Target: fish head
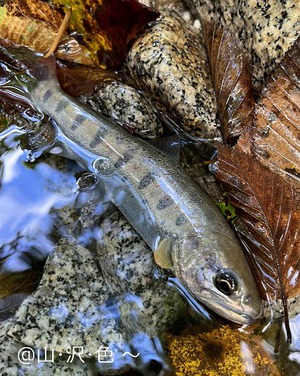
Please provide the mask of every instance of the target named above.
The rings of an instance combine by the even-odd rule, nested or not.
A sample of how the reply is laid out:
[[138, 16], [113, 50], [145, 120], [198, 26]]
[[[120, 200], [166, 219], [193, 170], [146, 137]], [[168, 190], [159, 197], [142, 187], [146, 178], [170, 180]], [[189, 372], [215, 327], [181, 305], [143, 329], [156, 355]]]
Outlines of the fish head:
[[225, 237], [211, 231], [209, 235], [201, 236], [186, 236], [173, 243], [172, 248], [172, 261], [174, 273], [177, 278], [195, 299], [223, 317], [233, 322], [241, 324], [250, 324], [259, 318], [261, 311], [261, 300], [251, 271], [240, 244], [234, 236]]

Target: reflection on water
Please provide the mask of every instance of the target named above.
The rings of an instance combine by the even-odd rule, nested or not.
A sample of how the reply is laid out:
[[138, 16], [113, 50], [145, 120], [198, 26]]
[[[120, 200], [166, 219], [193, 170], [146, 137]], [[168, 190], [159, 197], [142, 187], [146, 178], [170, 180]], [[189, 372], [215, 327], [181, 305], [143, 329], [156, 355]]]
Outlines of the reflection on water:
[[51, 208], [69, 205], [75, 200], [78, 194], [74, 176], [58, 172], [45, 163], [26, 165], [27, 155], [17, 145], [14, 134], [10, 134], [2, 143], [1, 168], [0, 205], [1, 209], [0, 226], [1, 230], [0, 235], [1, 259], [8, 258], [2, 265], [2, 271], [22, 271], [30, 269], [30, 262], [25, 254], [29, 253], [31, 258], [38, 260], [44, 260], [52, 250], [53, 244], [48, 235], [52, 227], [52, 220], [49, 214]]

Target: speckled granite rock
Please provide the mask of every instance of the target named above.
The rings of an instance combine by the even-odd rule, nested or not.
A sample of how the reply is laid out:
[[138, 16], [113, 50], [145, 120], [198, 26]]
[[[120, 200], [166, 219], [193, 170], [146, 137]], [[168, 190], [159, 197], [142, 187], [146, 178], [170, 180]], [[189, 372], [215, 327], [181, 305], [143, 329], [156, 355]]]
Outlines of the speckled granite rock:
[[[34, 359], [30, 361], [23, 360], [26, 364], [21, 364], [22, 357], [21, 355], [24, 344], [15, 341], [6, 334], [7, 330], [11, 324], [11, 320], [7, 320], [7, 321], [0, 323], [0, 372], [1, 376], [15, 376], [19, 375], [30, 376], [53, 376], [51, 375], [66, 376], [74, 375], [83, 376], [92, 376], [97, 374], [91, 364], [87, 363], [82, 363], [78, 358], [74, 358], [73, 362], [67, 362], [66, 359], [61, 359], [56, 357], [55, 362], [42, 362], [43, 357], [41, 356], [39, 360], [36, 352], [34, 355]], [[20, 356], [20, 361], [18, 358], [18, 353], [21, 349]]]
[[[63, 215], [57, 217], [61, 227], [65, 227], [63, 233], [67, 235], [68, 240], [62, 239], [47, 260], [42, 280], [36, 291], [23, 302], [8, 327], [8, 335], [15, 341], [31, 347], [40, 348], [47, 347], [54, 350], [56, 355], [62, 353], [64, 358], [68, 356], [68, 349], [78, 346], [82, 347], [82, 358], [94, 360], [95, 365], [102, 374], [119, 374], [135, 365], [135, 359], [124, 355], [125, 351], [135, 351], [146, 357], [144, 361], [149, 363], [149, 356], [161, 362], [165, 355], [159, 355], [152, 339], [171, 326], [181, 313], [182, 300], [177, 291], [167, 285], [163, 277], [154, 276], [152, 252], [118, 211], [108, 214], [97, 234], [102, 240], [96, 253], [74, 243], [72, 234], [84, 233], [88, 227], [77, 228], [78, 220], [84, 213], [99, 221], [92, 204], [85, 210], [72, 211], [69, 219]], [[101, 345], [106, 346], [113, 352], [114, 362], [106, 364], [97, 362], [97, 352]], [[78, 241], [86, 242], [82, 235], [78, 237]], [[148, 342], [147, 349], [143, 346]]]
[[126, 360], [121, 356], [127, 349], [123, 335], [118, 327], [117, 318], [114, 311], [110, 307], [108, 290], [91, 253], [86, 249], [77, 245], [61, 241], [47, 261], [42, 281], [34, 294], [26, 299], [17, 312], [8, 329], [8, 335], [15, 340], [23, 343], [28, 346], [40, 348], [47, 346], [58, 353], [67, 354], [68, 349], [77, 346], [82, 346], [82, 357], [97, 357], [97, 351], [101, 345], [110, 347], [118, 361], [111, 364], [103, 364], [102, 372], [110, 371], [116, 367], [120, 370], [129, 366]]
[[148, 138], [159, 137], [163, 132], [163, 127], [153, 108], [149, 102], [140, 92], [133, 88], [120, 82], [113, 82], [100, 88], [88, 99], [88, 103], [97, 111], [100, 111], [106, 115], [119, 121], [135, 133], [144, 138]]
[[[268, 301], [263, 301], [263, 317], [267, 319], [272, 318], [272, 319], [276, 319], [282, 317], [284, 317], [284, 313], [282, 301], [283, 300], [279, 299], [275, 301], [266, 302]], [[290, 318], [294, 317], [299, 314], [300, 304], [300, 296], [295, 296], [297, 297], [289, 298], [287, 300], [287, 304], [289, 316]]]
[[109, 290], [115, 295], [119, 295], [119, 300], [121, 316], [121, 320], [126, 329], [126, 333], [133, 333], [140, 331], [147, 333], [151, 337], [155, 337], [160, 333], [166, 331], [179, 316], [182, 310], [183, 301], [178, 292], [174, 288], [167, 285], [163, 277], [156, 274], [156, 279], [154, 276], [154, 265], [152, 251], [130, 225], [120, 212], [116, 211], [103, 221], [101, 226], [103, 233], [103, 237], [100, 245], [98, 248], [98, 253], [102, 272]]
[[183, 21], [173, 14], [165, 13], [140, 37], [136, 40], [128, 55], [124, 64], [124, 70], [128, 78], [134, 82], [135, 87], [143, 91], [177, 123], [180, 130], [195, 139], [203, 138], [210, 139], [219, 138], [220, 134], [216, 117], [216, 105], [206, 53], [202, 40], [201, 33], [197, 32]]
[[232, 29], [238, 37], [242, 40], [252, 59], [252, 76], [254, 88], [259, 91], [263, 88], [275, 65], [283, 59], [285, 53], [292, 45], [300, 34], [300, 2], [296, 0], [210, 0], [185, 0], [195, 15], [205, 21], [218, 20], [224, 25]]
[[186, 3], [182, 0], [139, 0], [139, 2], [147, 6], [152, 7], [160, 11], [169, 10], [175, 11], [187, 22], [193, 22], [193, 18], [187, 7]]

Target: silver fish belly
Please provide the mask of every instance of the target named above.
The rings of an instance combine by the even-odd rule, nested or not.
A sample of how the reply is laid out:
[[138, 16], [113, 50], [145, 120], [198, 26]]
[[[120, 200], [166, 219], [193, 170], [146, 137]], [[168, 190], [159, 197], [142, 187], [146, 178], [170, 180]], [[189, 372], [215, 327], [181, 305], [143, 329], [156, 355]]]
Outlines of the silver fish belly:
[[32, 99], [37, 108], [51, 117], [57, 123], [59, 138], [65, 146], [64, 156], [79, 161], [100, 177], [113, 202], [154, 252], [158, 253], [157, 259], [160, 266], [171, 268], [178, 279], [194, 298], [230, 320], [242, 324], [249, 324], [260, 315], [261, 305], [254, 280], [240, 245], [219, 210], [201, 188], [177, 164], [155, 148], [143, 141], [132, 136], [122, 129], [117, 124], [79, 104], [72, 98], [63, 92], [54, 78], [37, 81], [31, 88]]

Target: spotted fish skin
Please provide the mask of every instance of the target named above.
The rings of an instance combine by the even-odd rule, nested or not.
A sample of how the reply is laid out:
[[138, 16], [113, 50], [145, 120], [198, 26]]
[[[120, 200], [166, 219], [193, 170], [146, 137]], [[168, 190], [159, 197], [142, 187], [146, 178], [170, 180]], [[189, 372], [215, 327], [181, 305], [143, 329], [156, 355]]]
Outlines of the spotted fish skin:
[[[76, 103], [74, 99], [63, 93], [55, 80], [40, 81], [32, 93], [35, 105], [42, 111], [53, 118], [65, 136], [96, 156], [105, 157], [109, 162], [110, 175], [117, 175], [126, 180], [125, 188], [130, 188], [124, 195], [124, 200], [130, 200], [130, 193], [133, 189], [144, 203], [145, 212], [149, 211], [152, 215], [152, 221], [155, 231], [151, 231], [151, 239], [147, 240], [148, 237], [141, 228], [136, 229], [154, 251], [160, 239], [165, 236], [178, 237], [183, 233], [203, 232], [206, 227], [208, 231], [213, 223], [217, 226], [228, 228], [218, 210], [202, 189], [191, 180], [184, 170], [158, 150], [139, 139], [133, 137], [116, 124], [100, 114], [94, 114], [91, 110]], [[102, 177], [105, 181], [105, 171]], [[131, 223], [135, 227], [139, 224]], [[116, 201], [113, 195], [111, 200]], [[126, 217], [129, 213], [123, 213]], [[117, 201], [116, 206], [120, 206]]]
[[[30, 87], [32, 101], [38, 109], [52, 118], [57, 125], [57, 144], [62, 146], [65, 157], [76, 160], [98, 175], [110, 196], [109, 198], [119, 209], [156, 255], [161, 255], [155, 259], [162, 262], [161, 267], [171, 267], [185, 294], [189, 291], [191, 300], [200, 301], [219, 314], [232, 321], [242, 324], [249, 324], [259, 316], [261, 311], [261, 303], [254, 280], [241, 247], [233, 233], [218, 209], [206, 194], [177, 163], [169, 159], [166, 155], [144, 141], [129, 134], [114, 122], [82, 105], [63, 92], [54, 76], [49, 75], [44, 67], [35, 77]], [[234, 287], [234, 291], [224, 291], [230, 287]]]

